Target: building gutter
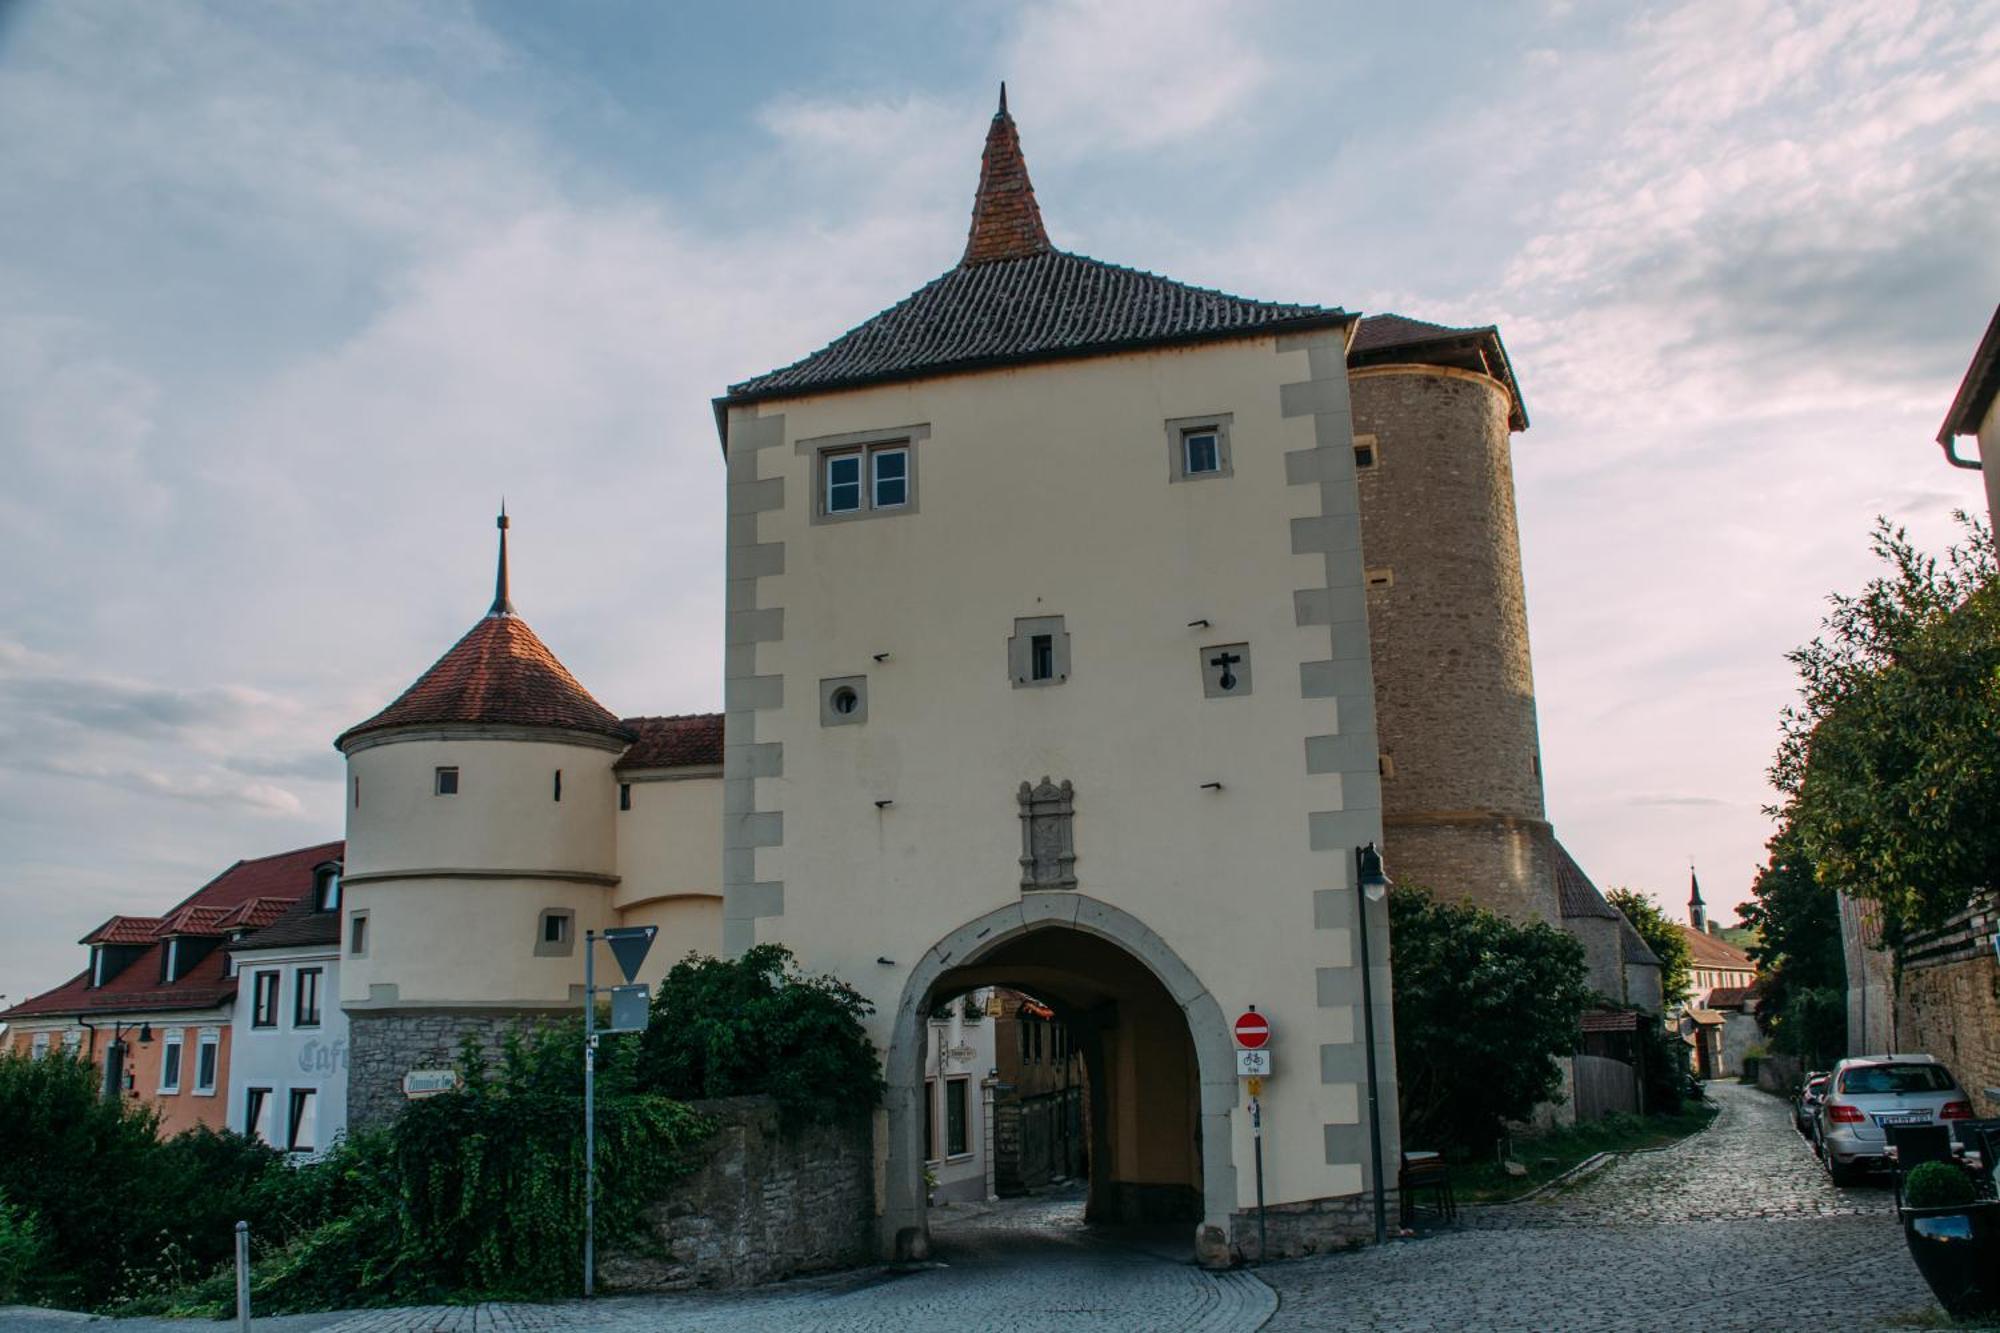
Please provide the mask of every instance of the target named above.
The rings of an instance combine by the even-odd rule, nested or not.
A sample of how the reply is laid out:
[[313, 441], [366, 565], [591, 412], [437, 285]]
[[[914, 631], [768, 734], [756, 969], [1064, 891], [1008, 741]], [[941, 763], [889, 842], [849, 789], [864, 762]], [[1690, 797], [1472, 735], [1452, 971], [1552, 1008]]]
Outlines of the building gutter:
[[1938, 441], [1948, 463], [1957, 468], [1979, 471], [1983, 469], [1983, 461], [1978, 459], [1963, 459], [1956, 454], [1956, 443], [1960, 437], [1947, 434]]

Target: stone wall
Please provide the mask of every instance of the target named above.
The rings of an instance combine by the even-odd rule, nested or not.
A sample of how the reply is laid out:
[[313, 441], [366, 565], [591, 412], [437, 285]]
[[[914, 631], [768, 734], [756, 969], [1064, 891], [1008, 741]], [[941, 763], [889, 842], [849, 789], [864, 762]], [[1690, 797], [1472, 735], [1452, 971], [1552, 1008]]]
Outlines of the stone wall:
[[[1269, 1249], [1268, 1255], [1259, 1248], [1259, 1213], [1254, 1207], [1236, 1210], [1231, 1216], [1231, 1242], [1234, 1255], [1249, 1263], [1333, 1252], [1372, 1242], [1374, 1234], [1373, 1193], [1365, 1192], [1357, 1195], [1267, 1206], [1264, 1227]], [[1399, 1226], [1400, 1206], [1396, 1191], [1389, 1190], [1385, 1205], [1387, 1223], [1392, 1237]]]
[[388, 1012], [349, 1009], [348, 1125], [355, 1130], [381, 1127], [392, 1121], [406, 1102], [402, 1079], [411, 1070], [457, 1068], [462, 1042], [469, 1035], [490, 1060], [496, 1060], [506, 1035], [524, 1024], [548, 1021], [548, 1014], [437, 1009]]
[[1431, 816], [1413, 815], [1385, 818], [1384, 860], [1394, 881], [1430, 890], [1441, 898], [1468, 900], [1517, 922], [1563, 924], [1553, 871], [1552, 834], [1548, 823], [1499, 815]]
[[605, 1246], [600, 1252], [599, 1277], [607, 1290], [649, 1290], [745, 1286], [874, 1260], [874, 1170], [871, 1120], [864, 1115], [839, 1125], [785, 1129], [770, 1097], [743, 1097], [691, 1103], [694, 1109], [718, 1122], [699, 1169], [681, 1180], [648, 1214], [648, 1235], [639, 1242]]
[[1986, 1094], [1987, 1088], [2000, 1088], [2000, 959], [1996, 959], [1995, 932], [2000, 929], [2000, 905], [1989, 902], [1960, 915], [1946, 930], [1911, 940], [1900, 952], [1901, 980], [1895, 1033], [1896, 1051], [1929, 1053], [1944, 1062], [1971, 1096], [1976, 1116], [2000, 1117], [2000, 1099]]

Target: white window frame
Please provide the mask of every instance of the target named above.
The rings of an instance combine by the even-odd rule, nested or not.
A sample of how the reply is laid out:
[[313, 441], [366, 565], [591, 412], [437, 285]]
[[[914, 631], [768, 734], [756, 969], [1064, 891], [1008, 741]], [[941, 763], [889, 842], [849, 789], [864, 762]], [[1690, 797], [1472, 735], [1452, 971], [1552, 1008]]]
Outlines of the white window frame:
[[[307, 1154], [317, 1152], [318, 1142], [317, 1128], [318, 1088], [291, 1088], [287, 1090], [286, 1117], [286, 1139], [285, 1148], [286, 1152]], [[302, 1124], [308, 1141], [300, 1143]]]
[[[1211, 480], [1233, 476], [1233, 449], [1231, 437], [1233, 414], [1222, 413], [1205, 416], [1170, 419], [1164, 423], [1168, 447], [1170, 468], [1169, 479], [1173, 483]], [[1190, 441], [1200, 436], [1213, 436], [1215, 467], [1197, 471], [1190, 468]]]
[[[295, 968], [292, 978], [292, 1025], [294, 1029], [311, 1031], [320, 1029], [324, 1022], [325, 984], [325, 967], [318, 965]], [[303, 980], [310, 973], [316, 978], [313, 987], [314, 1013], [313, 1021], [307, 1022], [301, 1017], [300, 1008]]]
[[31, 1058], [37, 1060], [45, 1058], [49, 1054], [51, 1034], [45, 1030], [34, 1034], [31, 1040], [30, 1050]]
[[[798, 440], [794, 448], [810, 458], [812, 471], [811, 523], [834, 523], [917, 511], [919, 498], [918, 444], [930, 435], [929, 425], [915, 425]], [[852, 508], [832, 508], [836, 485], [844, 492], [851, 485], [857, 488]], [[902, 458], [901, 478], [883, 477], [882, 462], [893, 457]], [[835, 468], [851, 461], [857, 474], [853, 481], [835, 482]], [[901, 499], [884, 500], [885, 485], [891, 492], [900, 481]]]
[[63, 1034], [61, 1045], [64, 1053], [72, 1058], [76, 1057], [82, 1047], [83, 1033], [81, 1029], [68, 1029]]
[[[439, 765], [434, 767], [433, 784], [433, 795], [441, 797], [456, 796], [462, 793], [462, 775], [459, 765]], [[447, 774], [450, 774], [450, 791], [444, 790]]]
[[[945, 1086], [941, 1107], [943, 1138], [942, 1149], [946, 1161], [963, 1160], [975, 1156], [973, 1146], [974, 1140], [971, 1091], [971, 1079], [966, 1076], [953, 1076], [943, 1080]], [[955, 1087], [962, 1109], [963, 1146], [954, 1152], [951, 1140], [951, 1115]]]
[[[199, 1096], [216, 1096], [220, 1079], [220, 1033], [214, 1030], [204, 1030], [198, 1034], [192, 1093]], [[207, 1082], [203, 1082], [202, 1057], [213, 1052]]]
[[180, 1094], [185, 1073], [185, 1050], [184, 1033], [177, 1030], [162, 1033], [162, 1047], [159, 1068], [158, 1092], [163, 1095]]
[[260, 1141], [269, 1146], [275, 1146], [269, 1131], [269, 1122], [275, 1089], [267, 1086], [246, 1087], [244, 1108], [245, 1116], [243, 1132], [245, 1137]]
[[[283, 997], [283, 975], [281, 969], [261, 969], [251, 973], [251, 1027], [258, 1031], [275, 1030], [281, 1026]], [[263, 994], [265, 983], [268, 978], [271, 984], [271, 1001], [268, 1020], [264, 1017]]]

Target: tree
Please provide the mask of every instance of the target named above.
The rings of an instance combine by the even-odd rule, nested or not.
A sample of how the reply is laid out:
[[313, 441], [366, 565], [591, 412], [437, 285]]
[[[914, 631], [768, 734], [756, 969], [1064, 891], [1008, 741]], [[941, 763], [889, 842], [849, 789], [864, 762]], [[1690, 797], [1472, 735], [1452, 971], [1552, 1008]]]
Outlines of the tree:
[[1606, 895], [1607, 901], [1623, 915], [1660, 961], [1663, 1002], [1670, 1007], [1684, 1002], [1691, 993], [1692, 973], [1692, 952], [1684, 933], [1651, 899], [1632, 889], [1614, 887]]
[[1401, 1119], [1405, 1142], [1483, 1149], [1495, 1141], [1506, 1121], [1525, 1118], [1536, 1105], [1559, 1098], [1563, 1060], [1576, 1051], [1582, 1013], [1594, 1004], [1582, 944], [1543, 922], [1522, 926], [1469, 903], [1441, 903], [1420, 889], [1398, 888], [1391, 891], [1395, 1027]]
[[1800, 1057], [1811, 1067], [1825, 1067], [1846, 1048], [1845, 967], [1837, 895], [1819, 880], [1813, 861], [1801, 845], [1797, 830], [1785, 825], [1768, 843], [1770, 858], [1752, 885], [1753, 900], [1742, 909], [1743, 918], [1757, 927], [1759, 939], [1748, 950], [1758, 965], [1758, 1020], [1778, 1050]]
[[1785, 711], [1771, 779], [1784, 798], [1771, 812], [1790, 828], [1824, 884], [1880, 903], [1887, 938], [1941, 925], [1980, 893], [2000, 884], [2000, 726], [2000, 591], [1991, 532], [1961, 513], [1966, 539], [1939, 559], [1919, 553], [1902, 529], [1878, 519], [1871, 546], [1889, 568], [1855, 596], [1834, 595], [1820, 635], [1788, 656], [1801, 673], [1800, 702]]

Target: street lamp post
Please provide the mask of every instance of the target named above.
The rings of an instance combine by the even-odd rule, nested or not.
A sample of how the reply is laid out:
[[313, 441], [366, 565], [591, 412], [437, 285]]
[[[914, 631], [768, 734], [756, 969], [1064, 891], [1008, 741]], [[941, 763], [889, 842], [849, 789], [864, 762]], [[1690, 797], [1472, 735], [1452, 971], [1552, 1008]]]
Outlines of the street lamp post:
[[1387, 1239], [1386, 1206], [1376, 1047], [1368, 903], [1383, 901], [1390, 886], [1378, 848], [1372, 842], [1356, 850], [1357, 930], [1359, 937], [1362, 974], [1364, 1036], [1372, 1161], [1375, 1240], [1378, 1245]]

